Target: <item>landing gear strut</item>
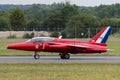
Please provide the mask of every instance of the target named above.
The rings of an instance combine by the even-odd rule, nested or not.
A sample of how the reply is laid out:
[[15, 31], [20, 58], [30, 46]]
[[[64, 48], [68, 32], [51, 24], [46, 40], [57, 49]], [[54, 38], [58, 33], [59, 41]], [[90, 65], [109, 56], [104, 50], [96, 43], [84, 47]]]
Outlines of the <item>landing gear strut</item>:
[[39, 59], [41, 57], [39, 56], [41, 55], [37, 54], [36, 50], [34, 54], [34, 59]]
[[67, 54], [63, 53], [60, 53], [60, 58], [63, 59], [69, 59], [70, 58], [70, 54], [66, 53]]

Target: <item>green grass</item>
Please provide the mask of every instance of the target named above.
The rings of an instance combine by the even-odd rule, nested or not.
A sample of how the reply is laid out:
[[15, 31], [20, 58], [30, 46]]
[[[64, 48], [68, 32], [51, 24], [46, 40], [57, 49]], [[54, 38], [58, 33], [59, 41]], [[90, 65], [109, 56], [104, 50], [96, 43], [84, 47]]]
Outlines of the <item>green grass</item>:
[[[5, 49], [7, 48], [5, 47], [9, 44], [14, 43], [18, 40], [20, 42], [25, 40], [21, 39], [20, 40], [18, 39], [13, 39], [14, 41], [7, 39], [8, 40], [4, 39], [7, 41], [3, 42], [0, 42], [0, 56], [13, 56], [11, 55], [18, 56], [24, 56], [31, 55], [29, 56], [33, 55], [34, 52], [26, 51], [12, 50]], [[119, 39], [115, 39], [115, 41], [113, 38], [111, 41], [110, 39], [107, 43], [109, 49], [112, 49], [112, 51], [109, 51], [105, 53], [99, 54], [90, 54], [88, 55], [92, 55], [99, 56], [97, 55], [101, 56], [103, 55], [106, 56], [118, 56], [119, 55], [120, 57], [120, 40]], [[59, 54], [54, 54], [42, 52], [38, 53], [41, 55], [57, 55]], [[87, 55], [85, 54], [77, 54], [80, 55]]]
[[119, 80], [120, 78], [120, 64], [113, 64], [97, 63], [18, 63], [20, 64], [16, 63], [12, 63], [4, 64], [4, 63], [2, 64], [1, 62], [0, 67], [0, 79], [3, 80]]
[[[120, 63], [0, 63], [0, 80], [119, 80], [120, 78]], [[5, 42], [0, 42], [0, 56], [2, 55], [6, 56], [4, 55], [22, 55], [20, 56], [32, 55], [33, 53], [34, 52], [23, 51], [11, 50], [7, 50], [6, 47], [9, 44], [13, 43], [13, 41], [9, 41]], [[117, 41], [108, 41], [108, 48], [112, 49], [114, 50], [106, 53], [100, 54], [91, 54], [94, 55], [119, 55], [120, 57], [120, 42], [119, 40]], [[46, 53], [42, 52], [42, 54], [40, 53], [42, 55], [53, 55], [55, 54]]]
[[106, 52], [105, 55], [117, 55], [115, 56], [119, 55], [120, 57], [120, 42], [118, 42], [112, 41], [114, 42], [110, 41], [108, 43], [108, 49], [111, 49], [111, 51]]

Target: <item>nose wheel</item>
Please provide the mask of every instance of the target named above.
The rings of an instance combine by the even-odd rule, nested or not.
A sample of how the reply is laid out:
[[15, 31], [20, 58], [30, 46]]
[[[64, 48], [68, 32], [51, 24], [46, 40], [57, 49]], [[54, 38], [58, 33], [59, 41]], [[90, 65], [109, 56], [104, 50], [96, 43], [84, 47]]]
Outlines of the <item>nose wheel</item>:
[[38, 55], [36, 51], [34, 54], [34, 59], [36, 59], [36, 60], [40, 58], [40, 57], [39, 53]]

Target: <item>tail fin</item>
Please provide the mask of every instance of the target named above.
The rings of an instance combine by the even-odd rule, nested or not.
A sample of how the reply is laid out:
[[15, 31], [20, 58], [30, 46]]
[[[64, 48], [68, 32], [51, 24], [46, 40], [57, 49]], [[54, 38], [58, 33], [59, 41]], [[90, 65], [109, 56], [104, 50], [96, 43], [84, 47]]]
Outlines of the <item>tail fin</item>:
[[102, 43], [106, 43], [107, 40], [109, 35], [110, 35], [111, 31], [112, 31], [112, 27], [110, 26], [103, 28], [100, 32], [95, 35], [89, 42]]

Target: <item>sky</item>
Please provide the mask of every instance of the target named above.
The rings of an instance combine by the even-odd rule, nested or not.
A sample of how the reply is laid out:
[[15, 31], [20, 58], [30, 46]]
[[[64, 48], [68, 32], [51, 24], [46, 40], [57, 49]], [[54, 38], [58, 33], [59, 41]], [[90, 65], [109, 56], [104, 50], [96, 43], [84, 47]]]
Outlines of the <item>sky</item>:
[[29, 4], [48, 4], [57, 3], [69, 1], [71, 4], [75, 4], [79, 6], [98, 6], [102, 4], [108, 5], [113, 4], [120, 3], [120, 0], [0, 0], [0, 4], [20, 4], [24, 5]]

